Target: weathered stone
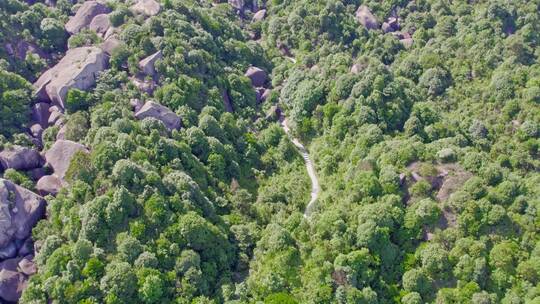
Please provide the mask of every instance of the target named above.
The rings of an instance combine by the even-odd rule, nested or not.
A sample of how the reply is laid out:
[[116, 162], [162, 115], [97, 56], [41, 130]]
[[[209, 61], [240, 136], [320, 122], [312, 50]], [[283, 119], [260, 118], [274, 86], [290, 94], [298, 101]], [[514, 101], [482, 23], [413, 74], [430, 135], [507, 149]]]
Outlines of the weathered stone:
[[406, 39], [401, 39], [400, 41], [403, 45], [406, 48], [404, 49], [408, 49], [412, 47], [413, 43], [413, 39], [411, 38], [404, 38]]
[[89, 26], [89, 29], [95, 31], [96, 33], [104, 35], [106, 33], [110, 26], [109, 15], [107, 14], [99, 14], [94, 17], [91, 22]]
[[131, 11], [137, 14], [142, 14], [148, 16], [152, 16], [156, 15], [160, 12], [161, 8], [160, 3], [154, 0], [140, 0], [130, 8]]
[[29, 276], [34, 274], [37, 273], [37, 267], [33, 261], [33, 257], [32, 255], [28, 255], [19, 261], [18, 266], [22, 273], [23, 273]]
[[115, 37], [117, 36], [111, 36], [101, 44], [101, 48], [107, 55], [111, 55], [114, 50], [122, 45], [122, 42]]
[[88, 27], [91, 23], [95, 16], [102, 14], [110, 13], [110, 9], [104, 4], [97, 1], [85, 1], [82, 5], [77, 11], [75, 15], [69, 19], [65, 26], [66, 31], [71, 34], [75, 34], [83, 29]]
[[360, 64], [353, 64], [353, 65], [350, 70], [351, 73], [355, 74], [359, 74], [360, 72], [364, 70], [365, 66], [364, 66]]
[[39, 153], [35, 150], [26, 147], [18, 146], [13, 146], [4, 150], [0, 152], [0, 164], [4, 169], [27, 170], [39, 167], [42, 165], [42, 159]]
[[29, 190], [15, 184], [10, 181], [4, 179], [0, 179], [0, 248], [5, 246], [15, 239], [24, 239], [29, 236], [32, 228], [44, 214], [45, 210], [45, 202], [43, 198]]
[[16, 44], [9, 43], [5, 43], [4, 48], [8, 55], [16, 58], [20, 60], [25, 60], [28, 53], [36, 55], [40, 58], [45, 59], [50, 58], [50, 55], [43, 51], [40, 47], [33, 43], [22, 40], [20, 40], [14, 43]]
[[398, 18], [392, 17], [388, 19], [388, 21], [383, 23], [381, 27], [384, 32], [387, 33], [393, 32], [399, 30], [399, 25], [397, 19]]
[[157, 85], [156, 84], [153, 80], [144, 78], [145, 79], [142, 79], [138, 77], [131, 77], [130, 79], [137, 89], [138, 89], [142, 92], [149, 94], [152, 94], [154, 90], [155, 90]]
[[88, 153], [87, 148], [80, 144], [72, 141], [66, 140], [57, 140], [53, 145], [45, 154], [45, 158], [47, 163], [54, 171], [54, 175], [61, 179], [64, 179], [66, 171], [68, 170], [71, 160], [74, 154], [80, 151]]
[[135, 99], [130, 99], [130, 104], [133, 110], [133, 111], [137, 112], [141, 109], [144, 104], [140, 99], [139, 99], [133, 98]]
[[37, 124], [33, 124], [30, 128], [30, 131], [33, 137], [34, 136], [36, 138], [41, 140], [42, 134], [44, 130], [42, 126], [41, 125], [36, 123]]
[[375, 17], [366, 5], [362, 5], [357, 9], [356, 14], [356, 20], [369, 30], [379, 28], [379, 24]]
[[44, 195], [49, 195], [47, 194], [56, 195], [65, 185], [65, 184], [62, 180], [57, 177], [53, 175], [45, 175], [39, 179], [36, 185], [36, 190], [37, 190], [39, 194]]
[[48, 125], [51, 126], [56, 124], [59, 119], [63, 118], [63, 116], [65, 115], [58, 111], [53, 111], [49, 117], [48, 121]]
[[266, 11], [267, 10], [263, 9], [261, 10], [260, 10], [254, 14], [252, 20], [253, 22], [262, 21], [266, 16]]
[[48, 118], [50, 114], [49, 109], [50, 105], [47, 103], [42, 102], [38, 102], [32, 106], [32, 113], [31, 111], [33, 121], [34, 121], [39, 124], [43, 127], [47, 127], [47, 124]]
[[157, 119], [163, 122], [166, 127], [170, 130], [179, 129], [181, 126], [181, 118], [176, 114], [168, 108], [152, 101], [147, 101], [139, 111], [135, 113], [135, 117], [140, 120], [148, 117], [152, 117]]
[[59, 107], [56, 105], [52, 106], [49, 109], [49, 111], [50, 113], [55, 112], [63, 112], [63, 110]]
[[267, 75], [265, 71], [257, 67], [253, 67], [249, 67], [245, 74], [246, 77], [250, 78], [252, 85], [256, 87], [263, 87], [267, 79]]
[[15, 258], [14, 259], [4, 260], [0, 265], [0, 298], [6, 301], [11, 302], [17, 302], [21, 296], [22, 292], [26, 287], [27, 283], [25, 276], [17, 271], [19, 259]]
[[17, 254], [17, 250], [16, 246], [14, 242], [12, 242], [2, 248], [0, 248], [0, 260], [2, 260], [12, 258], [16, 256]]
[[141, 69], [143, 73], [149, 76], [155, 76], [156, 72], [155, 67], [155, 62], [163, 58], [161, 50], [145, 58], [139, 62], [139, 66]]
[[67, 94], [70, 89], [75, 88], [82, 90], [86, 90], [95, 84], [98, 73], [102, 71], [107, 67], [108, 59], [105, 53], [99, 47], [81, 47], [68, 50], [66, 54], [57, 65], [45, 72], [34, 84], [38, 98], [43, 99], [46, 92], [46, 97], [56, 105], [58, 105], [63, 109], [65, 108], [64, 104]]

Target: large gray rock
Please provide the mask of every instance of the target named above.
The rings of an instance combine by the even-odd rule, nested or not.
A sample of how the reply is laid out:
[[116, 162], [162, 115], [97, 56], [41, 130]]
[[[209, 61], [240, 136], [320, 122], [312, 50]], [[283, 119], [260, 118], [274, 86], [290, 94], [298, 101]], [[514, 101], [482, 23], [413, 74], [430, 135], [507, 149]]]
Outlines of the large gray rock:
[[403, 38], [405, 39], [401, 39], [400, 41], [406, 50], [407, 49], [408, 49], [412, 47], [413, 43], [413, 38]]
[[12, 146], [0, 152], [0, 162], [1, 166], [5, 169], [28, 170], [42, 166], [42, 159], [40, 155], [36, 150], [25, 147], [19, 146]]
[[234, 109], [228, 93], [226, 90], [224, 90], [222, 91], [222, 95], [224, 106], [226, 111], [231, 113], [234, 112]]
[[29, 276], [34, 274], [37, 273], [37, 267], [33, 261], [33, 257], [32, 255], [28, 255], [23, 258], [23, 259], [19, 261], [18, 266], [21, 272]]
[[96, 33], [104, 35], [108, 30], [110, 26], [110, 23], [108, 14], [99, 14], [94, 17], [89, 25], [89, 29], [95, 31]]
[[21, 296], [22, 292], [27, 286], [27, 279], [23, 274], [18, 272], [18, 265], [19, 261], [18, 257], [13, 259], [5, 260], [0, 265], [0, 298], [6, 301], [11, 302], [17, 302]]
[[266, 17], [266, 9], [263, 9], [258, 11], [253, 15], [252, 21], [254, 22], [261, 21]]
[[16, 256], [17, 254], [17, 248], [14, 242], [9, 243], [9, 244], [2, 248], [0, 248], [0, 260], [2, 260], [12, 258]]
[[40, 196], [24, 188], [4, 179], [0, 179], [0, 248], [7, 246], [11, 242], [16, 239], [22, 240], [27, 238], [30, 234], [32, 229], [39, 219], [43, 218], [45, 211], [45, 200]]
[[103, 71], [107, 67], [108, 59], [104, 51], [97, 47], [81, 47], [68, 50], [66, 54], [57, 65], [43, 73], [39, 79], [34, 84], [38, 98], [41, 99], [47, 99], [58, 105], [63, 109], [66, 96], [70, 89], [75, 88], [82, 90], [86, 90], [94, 85], [99, 72]]
[[49, 110], [50, 105], [47, 103], [42, 102], [38, 102], [32, 106], [32, 119], [43, 127], [47, 127], [47, 124], [50, 113]]
[[371, 29], [375, 29], [379, 28], [379, 24], [377, 20], [367, 6], [363, 5], [362, 5], [357, 9], [356, 14], [356, 20], [359, 22], [369, 30]]
[[152, 101], [147, 101], [138, 112], [135, 113], [135, 117], [140, 120], [148, 117], [152, 117], [157, 119], [163, 122], [166, 127], [170, 130], [179, 129], [181, 126], [181, 118], [176, 114], [168, 108]]
[[50, 115], [48, 120], [48, 124], [49, 126], [56, 125], [59, 120], [63, 119], [64, 115], [64, 114], [59, 111], [52, 111]]
[[156, 15], [160, 12], [161, 8], [160, 3], [154, 0], [140, 0], [130, 8], [131, 11], [137, 14], [142, 14], [148, 16], [152, 16]]
[[89, 152], [86, 147], [78, 143], [72, 141], [66, 140], [57, 140], [53, 145], [45, 154], [45, 158], [47, 163], [54, 171], [54, 175], [63, 180], [68, 169], [72, 158], [73, 158], [74, 154], [80, 151], [87, 153]]
[[139, 66], [145, 75], [152, 76], [152, 77], [156, 74], [155, 65], [156, 61], [161, 59], [163, 58], [161, 50], [145, 58], [139, 62]]
[[267, 79], [267, 75], [266, 72], [261, 69], [257, 67], [249, 67], [245, 74], [246, 77], [250, 78], [252, 85], [256, 87], [260, 87], [264, 85]]
[[101, 48], [107, 55], [111, 55], [114, 50], [122, 45], [122, 43], [116, 36], [115, 34], [107, 39], [101, 44]]
[[45, 175], [47, 176], [43, 176], [37, 181], [36, 188], [39, 194], [44, 195], [49, 195], [47, 194], [55, 195], [65, 186], [65, 182], [53, 175]]
[[82, 5], [77, 11], [75, 15], [69, 19], [65, 26], [66, 31], [71, 34], [75, 34], [82, 30], [90, 25], [95, 16], [102, 14], [110, 13], [110, 9], [104, 4], [97, 1], [85, 1]]

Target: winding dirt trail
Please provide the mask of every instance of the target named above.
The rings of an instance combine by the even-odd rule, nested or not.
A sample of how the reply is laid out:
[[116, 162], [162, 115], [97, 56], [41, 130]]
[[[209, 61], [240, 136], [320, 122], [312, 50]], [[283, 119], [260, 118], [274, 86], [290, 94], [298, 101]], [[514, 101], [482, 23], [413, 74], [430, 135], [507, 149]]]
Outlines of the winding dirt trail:
[[311, 192], [311, 198], [309, 202], [306, 206], [303, 216], [307, 218], [311, 215], [316, 206], [316, 202], [318, 198], [320, 190], [319, 182], [316, 173], [313, 163], [310, 158], [307, 150], [303, 144], [296, 138], [294, 138], [287, 123], [287, 118], [284, 116], [280, 116], [280, 123], [282, 128], [289, 137], [291, 141], [297, 148], [302, 156], [303, 157], [308, 174], [311, 180], [312, 187]]

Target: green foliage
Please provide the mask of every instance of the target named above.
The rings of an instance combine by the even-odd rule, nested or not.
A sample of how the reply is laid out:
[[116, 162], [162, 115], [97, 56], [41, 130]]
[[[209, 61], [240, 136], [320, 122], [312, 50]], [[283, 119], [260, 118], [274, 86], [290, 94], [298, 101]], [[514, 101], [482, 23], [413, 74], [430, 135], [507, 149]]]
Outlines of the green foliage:
[[25, 123], [28, 119], [28, 115], [31, 98], [31, 86], [25, 79], [16, 74], [0, 69], [0, 121], [2, 122], [2, 126], [0, 129], [0, 134], [7, 137], [11, 137], [15, 133], [20, 131]]

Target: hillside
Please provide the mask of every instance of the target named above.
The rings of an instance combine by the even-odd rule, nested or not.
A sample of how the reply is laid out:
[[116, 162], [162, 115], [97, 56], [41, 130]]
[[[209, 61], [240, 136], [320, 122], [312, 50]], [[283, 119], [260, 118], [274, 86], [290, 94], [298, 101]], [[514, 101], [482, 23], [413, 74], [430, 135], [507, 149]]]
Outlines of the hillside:
[[4, 0], [0, 4], [0, 303], [277, 303], [540, 303], [540, 157], [540, 1], [324, 0], [95, 0]]

